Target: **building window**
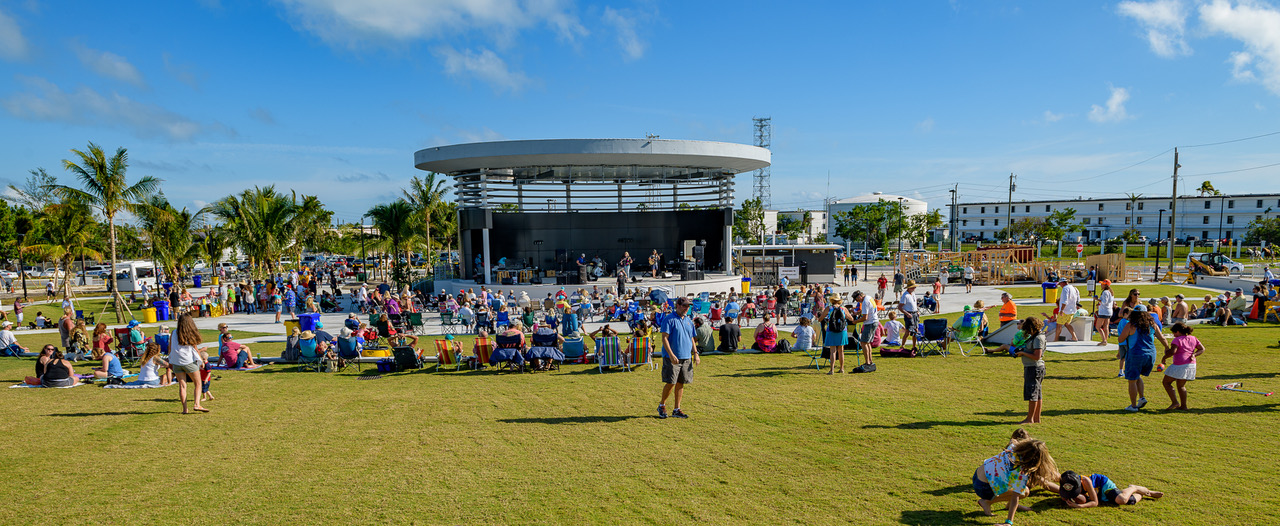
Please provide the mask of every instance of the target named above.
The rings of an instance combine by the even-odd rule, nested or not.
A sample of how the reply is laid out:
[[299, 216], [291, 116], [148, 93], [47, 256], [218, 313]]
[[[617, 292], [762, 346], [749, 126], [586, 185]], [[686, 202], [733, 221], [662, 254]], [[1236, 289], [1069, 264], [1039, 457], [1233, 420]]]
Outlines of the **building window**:
[[1259, 199], [1258, 199], [1255, 207], [1261, 209], [1263, 206], [1263, 200]]
[[1051, 206], [1049, 205], [1045, 205], [1045, 212], [1050, 212], [1051, 210]]
[[980, 209], [980, 213], [985, 213], [985, 207], [981, 207]]
[[1090, 224], [1090, 222], [1091, 218], [1085, 217], [1084, 219], [1083, 217], [1082, 223], [1086, 225]]
[[1202, 224], [1209, 224], [1210, 218], [1209, 216], [1203, 216], [1203, 220]]
[[1226, 216], [1226, 223], [1229, 224], [1234, 224], [1234, 216]]
[[985, 219], [981, 219], [980, 222], [980, 226], [985, 226]]
[[999, 213], [999, 207], [997, 206], [995, 207], [994, 208], [994, 213]]
[[1210, 209], [1211, 207], [1211, 202], [1207, 200], [1204, 203], [1204, 209]]
[[967, 207], [962, 207], [962, 213], [967, 214]]
[[1098, 209], [1099, 211], [1103, 211], [1104, 209], [1104, 205], [1103, 203], [1099, 203], [1098, 205]]
[[1138, 210], [1143, 210], [1144, 208], [1144, 203], [1142, 202], [1138, 202]]
[[993, 225], [995, 226], [999, 226], [999, 219], [994, 219], [994, 221]]
[[1234, 200], [1228, 200], [1227, 203], [1227, 207], [1230, 208], [1234, 208]]
[[1132, 210], [1132, 207], [1133, 203], [1131, 202], [1127, 203], [1126, 202], [1126, 206], [1125, 210], [1127, 211]]
[[1103, 217], [1099, 217], [1097, 223], [1098, 225], [1102, 225], [1104, 223], [1104, 219]]
[[1209, 232], [1207, 231], [1202, 231], [1201, 241], [1206, 240], [1207, 240], [1209, 236], [1208, 237]]
[[962, 226], [967, 226], [967, 220], [962, 220]]
[[[1027, 205], [1027, 209], [1026, 211], [1029, 215], [1031, 212], [1031, 205]], [[1262, 205], [1258, 205], [1258, 208], [1262, 208]]]
[[1143, 222], [1143, 218], [1140, 216], [1139, 215], [1136, 219], [1136, 223], [1138, 224], [1142, 224]]
[[1130, 223], [1130, 219], [1129, 217], [1125, 217], [1124, 222], [1125, 225], [1129, 225]]

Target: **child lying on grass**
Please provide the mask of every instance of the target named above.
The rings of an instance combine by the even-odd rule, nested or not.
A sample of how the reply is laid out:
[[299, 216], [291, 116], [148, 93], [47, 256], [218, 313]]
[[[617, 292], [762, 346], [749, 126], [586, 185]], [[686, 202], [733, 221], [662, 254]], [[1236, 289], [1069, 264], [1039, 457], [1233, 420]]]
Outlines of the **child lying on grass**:
[[1095, 507], [1102, 503], [1112, 503], [1118, 505], [1135, 505], [1144, 497], [1160, 499], [1165, 494], [1137, 485], [1130, 485], [1122, 490], [1105, 475], [1095, 474], [1088, 477], [1082, 477], [1073, 471], [1064, 471], [1061, 476], [1059, 485], [1048, 481], [1045, 485], [1046, 489], [1057, 493], [1071, 508], [1088, 508]]
[[984, 461], [974, 473], [972, 479], [974, 490], [978, 497], [978, 504], [986, 516], [994, 516], [990, 506], [996, 502], [1008, 502], [1008, 514], [1005, 524], [1011, 524], [1016, 511], [1029, 509], [1019, 505], [1019, 500], [1029, 492], [1029, 487], [1037, 485], [1045, 487], [1058, 477], [1057, 468], [1043, 441], [1027, 437], [1025, 431], [1018, 429], [1014, 434], [1008, 447], [998, 454]]

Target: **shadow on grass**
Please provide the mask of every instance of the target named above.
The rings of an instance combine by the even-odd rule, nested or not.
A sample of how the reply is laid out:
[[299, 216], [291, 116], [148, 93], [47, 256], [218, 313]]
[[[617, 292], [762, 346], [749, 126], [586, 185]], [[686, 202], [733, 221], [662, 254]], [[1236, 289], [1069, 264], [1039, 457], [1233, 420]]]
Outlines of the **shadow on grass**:
[[[1185, 411], [1166, 411], [1162, 408], [1158, 409], [1154, 408], [1150, 405], [1138, 413], [1175, 414], [1180, 413], [1203, 414], [1225, 414], [1273, 411], [1280, 407], [1280, 402], [1279, 403], [1232, 406], [1226, 406], [1202, 408], [1193, 407]], [[1041, 416], [1093, 415], [1100, 414], [1130, 414], [1130, 412], [1122, 409], [1077, 409], [1043, 410]], [[1009, 411], [1000, 412], [986, 412], [974, 413], [978, 415], [1003, 416], [1013, 417], [1025, 415], [1025, 412]]]
[[[117, 412], [95, 412], [73, 413], [54, 413], [45, 416], [64, 417], [79, 417], [102, 416], [142, 415], [171, 413], [173, 411], [121, 411]], [[172, 402], [177, 400], [167, 400]]]
[[1280, 376], [1280, 373], [1276, 373], [1251, 373], [1229, 374], [1202, 376], [1198, 376], [1197, 379], [1237, 379], [1260, 378], [1272, 378]]
[[924, 491], [925, 494], [936, 496], [943, 496], [952, 494], [970, 492], [974, 490], [972, 484], [962, 484], [960, 485]]
[[750, 372], [712, 375], [716, 377], [773, 377], [792, 374], [796, 374], [813, 369], [811, 365], [803, 365], [792, 367], [775, 367], [763, 368]]
[[1044, 378], [1047, 380], [1070, 380], [1075, 381], [1086, 380], [1098, 380], [1115, 379], [1115, 376], [1064, 376], [1048, 375]]
[[989, 518], [985, 522], [978, 511], [973, 512], [930, 510], [906, 510], [901, 513], [899, 522], [903, 524], [925, 526], [959, 524], [991, 524]]
[[[1011, 425], [1015, 423], [1011, 421], [970, 420], [968, 421], [930, 421], [912, 422], [895, 425], [890, 425], [870, 424], [862, 426], [863, 429], [930, 429], [936, 427], [966, 427]], [[1026, 416], [1023, 413], [1018, 415]]]
[[577, 417], [563, 417], [521, 418], [499, 419], [498, 422], [506, 423], [525, 424], [533, 423], [544, 424], [576, 424], [599, 423], [609, 423], [620, 422], [640, 418], [636, 416], [579, 416]]

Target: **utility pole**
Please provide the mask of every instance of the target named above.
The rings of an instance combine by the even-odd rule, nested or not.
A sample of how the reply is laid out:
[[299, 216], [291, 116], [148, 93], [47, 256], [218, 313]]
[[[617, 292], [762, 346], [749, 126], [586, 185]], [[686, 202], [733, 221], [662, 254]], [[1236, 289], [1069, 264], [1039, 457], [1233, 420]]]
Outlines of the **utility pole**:
[[1016, 175], [1011, 172], [1010, 176], [1006, 225], [1006, 242], [1011, 242], [1012, 234], [1013, 234], [1011, 226], [1012, 194], [1016, 188]]
[[[1177, 192], [1178, 170], [1181, 167], [1179, 163], [1179, 152], [1175, 146], [1174, 151], [1173, 182], [1173, 190], [1170, 209], [1170, 225], [1176, 225], [1177, 201], [1178, 196]], [[1176, 234], [1175, 228], [1168, 229], [1170, 233], [1167, 239], [1169, 246], [1168, 252], [1169, 258], [1169, 272], [1173, 273], [1174, 257], [1174, 238]], [[1163, 232], [1164, 225], [1159, 225]]]
[[958, 184], [957, 182], [951, 191], [950, 189], [951, 197], [950, 225], [949, 232], [949, 236], [950, 246], [952, 251], [958, 251], [957, 247], [958, 225], [957, 208]]

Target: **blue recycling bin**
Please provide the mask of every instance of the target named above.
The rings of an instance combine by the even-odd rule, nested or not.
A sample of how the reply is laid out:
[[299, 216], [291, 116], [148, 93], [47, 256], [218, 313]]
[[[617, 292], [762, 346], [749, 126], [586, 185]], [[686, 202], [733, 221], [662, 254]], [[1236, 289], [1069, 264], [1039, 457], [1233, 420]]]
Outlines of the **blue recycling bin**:
[[173, 283], [171, 282], [163, 282], [162, 285], [164, 289], [166, 295], [170, 293], [172, 286], [173, 288]]
[[1042, 303], [1057, 303], [1059, 296], [1058, 283], [1042, 283]]
[[166, 321], [171, 319], [170, 308], [169, 302], [165, 300], [154, 301], [153, 304], [156, 310], [156, 317], [157, 321]]
[[193, 275], [194, 287], [199, 289], [202, 285], [202, 276], [200, 275], [195, 275], [194, 277]]
[[299, 331], [314, 331], [316, 323], [320, 318], [320, 313], [305, 313], [298, 315], [299, 321]]

